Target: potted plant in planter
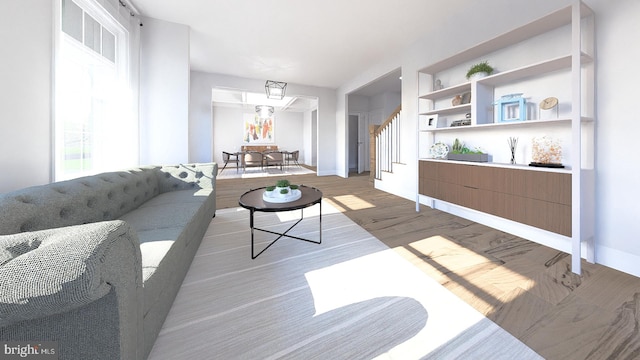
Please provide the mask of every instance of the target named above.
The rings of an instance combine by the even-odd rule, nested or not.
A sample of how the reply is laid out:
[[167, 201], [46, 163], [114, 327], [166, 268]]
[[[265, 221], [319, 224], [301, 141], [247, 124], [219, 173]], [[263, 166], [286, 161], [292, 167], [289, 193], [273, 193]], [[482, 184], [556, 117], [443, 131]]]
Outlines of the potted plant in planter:
[[484, 61], [473, 65], [468, 71], [466, 75], [467, 79], [472, 80], [476, 80], [487, 76], [493, 73], [494, 68], [488, 64], [488, 61]]
[[446, 155], [448, 160], [466, 161], [479, 162], [488, 162], [488, 154], [484, 153], [480, 150], [476, 148], [476, 150], [471, 150], [467, 147], [460, 141], [456, 138], [450, 152]]
[[269, 186], [265, 187], [265, 196], [269, 198], [271, 198], [275, 196], [276, 195], [275, 188], [276, 190], [276, 186]]
[[290, 183], [289, 181], [285, 179], [281, 179], [276, 182], [276, 189], [277, 195], [281, 196], [282, 197], [287, 197], [290, 191]]
[[276, 182], [276, 187], [283, 188], [289, 187], [290, 183], [289, 181], [285, 179], [281, 179]]
[[263, 195], [263, 200], [270, 202], [280, 203], [294, 201], [301, 198], [302, 194], [300, 190], [300, 186], [291, 184], [288, 180], [282, 179], [277, 181], [275, 185], [270, 186], [266, 186]]

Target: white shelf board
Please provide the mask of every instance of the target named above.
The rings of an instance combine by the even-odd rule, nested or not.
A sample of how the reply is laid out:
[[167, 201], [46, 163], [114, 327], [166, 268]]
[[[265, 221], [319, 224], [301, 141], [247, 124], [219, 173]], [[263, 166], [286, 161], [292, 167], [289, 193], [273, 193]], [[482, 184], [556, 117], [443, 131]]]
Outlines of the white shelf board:
[[420, 96], [421, 99], [433, 100], [450, 96], [454, 95], [458, 95], [464, 92], [471, 91], [471, 82], [466, 82], [464, 83], [431, 92]]
[[[572, 60], [571, 54], [564, 56], [536, 63], [526, 66], [503, 72], [491, 75], [487, 77], [477, 80], [480, 84], [493, 86], [510, 83], [545, 74], [564, 69], [568, 70], [571, 68]], [[583, 63], [587, 63], [592, 61], [591, 57], [583, 53], [582, 58]]]
[[538, 171], [547, 172], [564, 173], [571, 174], [572, 172], [570, 167], [566, 166], [563, 168], [553, 168], [539, 167], [529, 166], [525, 164], [512, 164], [506, 163], [484, 162], [480, 162], [460, 161], [440, 159], [426, 158], [420, 158], [419, 161], [425, 161], [440, 162], [456, 164], [477, 166], [481, 166], [513, 169], [522, 170]]
[[471, 110], [471, 104], [469, 103], [451, 107], [432, 110], [425, 112], [419, 113], [419, 115], [432, 115], [436, 114], [441, 115], [447, 115], [465, 112], [470, 112]]
[[535, 126], [555, 124], [571, 124], [571, 118], [559, 118], [557, 119], [533, 120], [521, 121], [517, 121], [497, 123], [484, 124], [461, 126], [453, 127], [433, 128], [427, 129], [422, 131], [437, 132], [466, 130], [471, 129], [475, 130], [484, 129], [490, 129], [498, 127], [520, 127]]

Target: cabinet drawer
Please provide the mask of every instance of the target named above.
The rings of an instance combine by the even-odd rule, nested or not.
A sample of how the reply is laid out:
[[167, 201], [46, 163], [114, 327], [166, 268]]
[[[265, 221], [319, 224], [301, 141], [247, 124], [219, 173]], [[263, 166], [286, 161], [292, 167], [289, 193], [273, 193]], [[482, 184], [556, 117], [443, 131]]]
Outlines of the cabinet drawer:
[[512, 182], [512, 194], [519, 196], [567, 205], [571, 205], [571, 174], [558, 173], [538, 171], [522, 170], [510, 170]]
[[478, 189], [466, 186], [459, 186], [458, 202], [456, 203], [462, 206], [473, 209], [478, 209], [480, 201], [479, 200], [480, 195]]
[[438, 179], [439, 181], [454, 184], [459, 184], [459, 175], [460, 165], [447, 163], [437, 163], [438, 167], [437, 171]]
[[434, 162], [430, 161], [419, 161], [419, 176], [421, 179], [424, 178], [434, 180], [438, 179], [438, 174], [437, 172], [438, 168], [438, 164]]
[[438, 198], [438, 182], [434, 180], [428, 179], [420, 179], [419, 192], [422, 195], [428, 196], [434, 198]]
[[458, 183], [465, 186], [472, 188], [479, 188], [479, 180], [481, 173], [480, 166], [468, 165], [460, 165], [458, 172]]
[[522, 197], [517, 196], [513, 196], [513, 209], [511, 217], [505, 216], [506, 218], [542, 229], [567, 236], [571, 236], [571, 223], [572, 219], [571, 215], [571, 206], [541, 200]]
[[437, 186], [437, 192], [436, 197], [442, 200], [455, 204], [460, 204], [460, 200], [461, 187], [460, 185], [444, 182], [439, 182]]

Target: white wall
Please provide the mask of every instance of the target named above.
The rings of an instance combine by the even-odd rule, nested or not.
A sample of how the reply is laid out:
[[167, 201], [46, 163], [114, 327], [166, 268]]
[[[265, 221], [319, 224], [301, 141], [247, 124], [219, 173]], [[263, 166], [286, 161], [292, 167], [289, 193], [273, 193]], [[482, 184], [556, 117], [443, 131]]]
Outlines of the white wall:
[[[376, 113], [376, 118], [381, 120], [371, 123], [377, 125], [381, 124], [393, 113], [397, 106], [401, 104], [401, 94], [394, 92], [385, 92], [376, 95], [369, 98], [370, 99], [369, 112]], [[350, 99], [350, 103], [349, 107], [351, 108], [351, 96]]]
[[189, 30], [187, 26], [144, 17], [141, 32], [140, 115], [140, 164], [163, 164], [184, 163], [189, 161], [189, 77], [190, 73], [189, 50]]
[[[216, 143], [212, 121], [211, 90], [215, 87], [222, 87], [257, 92], [263, 92], [265, 80], [251, 79], [219, 74], [214, 74], [195, 71], [191, 71], [189, 130], [189, 142], [190, 162], [204, 162], [211, 161], [223, 151], [225, 145]], [[317, 175], [336, 175], [336, 139], [335, 135], [336, 125], [336, 109], [335, 90], [331, 89], [293, 84], [287, 84], [287, 95], [311, 96], [318, 98], [317, 138], [318, 142], [317, 163]], [[311, 133], [311, 131], [305, 131], [303, 126], [300, 130], [300, 134]], [[281, 139], [277, 138], [279, 147]]]
[[317, 110], [313, 109], [304, 113], [303, 130], [303, 138], [306, 140], [310, 139], [310, 141], [304, 141], [304, 151], [300, 154], [304, 154], [299, 157], [299, 163], [304, 164], [311, 166], [316, 166], [317, 164]]
[[[53, 98], [54, 15], [55, 1], [49, 0], [4, 1], [0, 16], [0, 42], [3, 46], [2, 60], [0, 68], [0, 134], [0, 166], [3, 170], [0, 176], [0, 194], [25, 187], [50, 183], [53, 178], [53, 132], [52, 120]], [[100, 0], [101, 4], [130, 31], [132, 47], [138, 44], [137, 21], [115, 0]], [[131, 64], [131, 74], [137, 74], [138, 64]], [[137, 59], [138, 53], [135, 47], [132, 51], [132, 56]]]
[[[640, 23], [637, 16], [640, 12], [640, 2], [633, 0], [625, 0], [613, 2], [605, 0], [586, 0], [596, 14], [597, 66], [596, 90], [597, 94], [596, 157], [596, 262], [640, 277], [640, 244], [637, 240], [637, 235], [640, 231], [640, 223], [634, 220], [640, 212], [640, 171], [621, 148], [632, 148], [640, 133], [640, 122], [635, 99], [637, 95], [636, 84], [640, 83], [640, 74], [634, 70], [636, 64], [640, 63], [640, 47], [634, 45], [640, 33]], [[403, 74], [402, 96], [403, 122], [401, 152], [407, 164], [417, 164], [416, 134], [417, 108], [417, 71], [421, 68], [546, 14], [560, 7], [570, 4], [570, 0], [547, 0], [534, 2], [519, 0], [510, 2], [508, 7], [492, 3], [478, 2], [475, 8], [470, 8], [448, 27], [418, 42], [401, 54], [393, 55], [369, 69], [364, 69], [359, 76], [346, 83], [338, 89], [338, 120], [342, 120], [338, 127], [344, 129], [346, 117], [343, 98], [349, 93], [400, 66]], [[417, 165], [407, 166], [402, 175], [386, 179], [378, 187], [401, 196], [414, 200], [417, 189]], [[472, 31], [458, 24], [473, 21], [477, 23], [481, 19], [486, 19], [483, 24]], [[338, 147], [344, 150], [346, 143], [339, 136]], [[339, 160], [339, 167], [344, 167], [345, 160]]]
[[[213, 106], [213, 143], [216, 144], [216, 150], [213, 155], [213, 161], [223, 165], [222, 155], [222, 151], [232, 152], [239, 151], [242, 145], [248, 145], [243, 142], [244, 128], [244, 114], [255, 115], [255, 112], [250, 111], [239, 108], [220, 106]], [[274, 141], [273, 145], [277, 145], [278, 149], [290, 151], [300, 150], [300, 157], [304, 157], [304, 114], [300, 112], [280, 112], [276, 111], [274, 114]]]
[[637, 103], [637, 86], [640, 82], [640, 73], [634, 70], [640, 62], [640, 48], [636, 44], [640, 34], [640, 2], [633, 0], [622, 0], [614, 2], [603, 0], [587, 1], [596, 14], [597, 43], [596, 92], [597, 99], [596, 156], [596, 261], [640, 276], [640, 243], [637, 238], [640, 233], [640, 223], [636, 220], [640, 212], [640, 169], [632, 158], [625, 153], [634, 152], [640, 133], [640, 120]]
[[370, 97], [366, 96], [356, 95], [349, 95], [348, 104], [349, 109], [349, 113], [365, 113], [369, 112], [370, 108]]
[[384, 99], [383, 116], [385, 121], [392, 114], [401, 103], [401, 93], [395, 92], [386, 92], [384, 95]]
[[0, 43], [3, 44], [2, 63], [0, 67], [0, 140], [0, 166], [3, 170], [0, 176], [0, 193], [6, 192], [28, 186], [44, 184], [50, 182], [52, 161], [51, 148], [52, 71], [53, 38], [52, 34], [53, 4], [51, 0], [7, 1], [0, 12]]

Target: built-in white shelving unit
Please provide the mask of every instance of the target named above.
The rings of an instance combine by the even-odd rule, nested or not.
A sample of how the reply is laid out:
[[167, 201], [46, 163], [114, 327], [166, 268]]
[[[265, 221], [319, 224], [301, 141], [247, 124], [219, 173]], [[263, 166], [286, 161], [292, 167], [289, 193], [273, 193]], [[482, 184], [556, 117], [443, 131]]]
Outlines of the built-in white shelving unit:
[[[572, 4], [448, 58], [427, 66], [418, 72], [418, 165], [420, 169], [416, 205], [424, 204], [474, 219], [572, 254], [572, 271], [581, 273], [580, 261], [584, 252], [587, 261], [594, 262], [594, 134], [595, 122], [594, 75], [595, 61], [594, 14], [591, 9], [579, 0], [575, 0]], [[533, 171], [552, 174], [564, 174], [570, 186], [563, 191], [572, 193], [566, 209], [570, 228], [561, 234], [528, 224], [521, 224], [512, 217], [483, 212], [475, 202], [454, 201], [438, 192], [438, 185], [443, 189], [452, 182], [442, 176], [448, 169], [447, 164], [456, 165], [481, 166], [481, 174], [497, 175], [485, 172], [492, 169], [513, 170], [505, 172], [508, 176], [519, 177], [518, 171]], [[479, 164], [430, 159], [429, 148], [439, 142], [450, 145], [458, 138], [471, 148], [476, 146], [490, 155], [490, 162]], [[531, 161], [532, 137], [551, 136], [561, 143], [563, 169], [556, 169], [525, 166]], [[526, 119], [521, 121], [498, 122], [494, 103], [503, 96], [520, 92], [526, 100]], [[486, 60], [497, 70], [492, 74], [478, 80], [466, 80], [465, 75], [471, 64]], [[508, 137], [518, 137], [517, 164], [513, 165], [509, 162], [511, 154], [507, 142]], [[531, 191], [525, 189], [508, 195], [518, 199], [513, 202], [519, 204], [520, 198], [538, 201]], [[541, 110], [538, 104], [547, 97], [558, 98], [558, 106], [551, 110]], [[452, 99], [459, 95], [469, 99], [467, 103], [454, 105]], [[470, 119], [470, 125], [451, 126], [454, 121]], [[536, 175], [535, 181], [547, 182], [546, 186], [553, 186], [554, 182]], [[465, 185], [461, 179], [459, 185], [473, 190], [475, 185]], [[556, 191], [542, 186], [537, 191]], [[444, 85], [442, 89], [435, 89], [435, 83]], [[462, 172], [467, 171], [465, 167], [455, 167]], [[492, 187], [491, 191], [500, 194], [500, 190]], [[555, 206], [552, 199], [548, 199], [549, 206]], [[436, 167], [424, 162], [441, 164]], [[533, 207], [524, 210], [533, 211], [538, 208]], [[483, 189], [477, 189], [484, 197]]]

